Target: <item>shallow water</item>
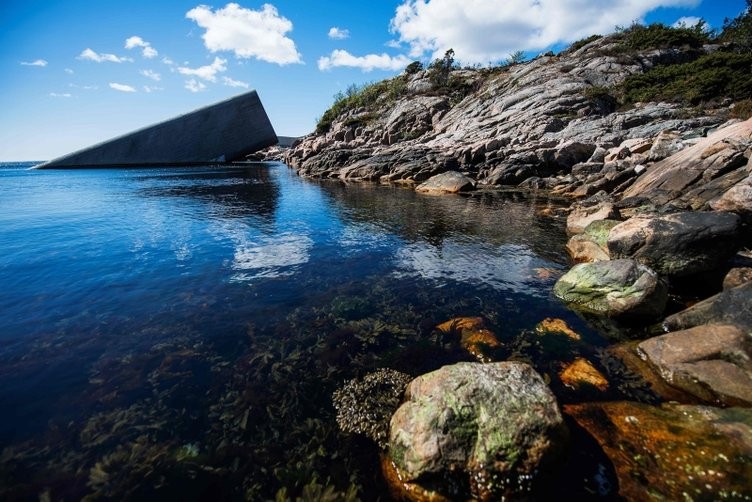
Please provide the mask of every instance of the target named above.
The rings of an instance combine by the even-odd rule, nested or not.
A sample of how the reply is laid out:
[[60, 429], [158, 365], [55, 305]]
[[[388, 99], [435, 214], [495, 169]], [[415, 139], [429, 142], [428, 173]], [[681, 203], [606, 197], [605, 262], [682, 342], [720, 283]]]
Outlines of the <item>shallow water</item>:
[[[282, 163], [229, 167], [107, 170], [28, 171], [28, 164], [0, 165], [0, 410], [0, 498], [79, 498], [89, 493], [113, 498], [258, 499], [297, 495], [306, 484], [309, 490], [356, 490], [363, 499], [387, 498], [378, 467], [377, 450], [367, 440], [338, 433], [330, 394], [349, 379], [384, 366], [415, 375], [472, 357], [456, 345], [438, 343], [432, 327], [457, 316], [483, 316], [504, 346], [495, 357], [531, 360], [541, 372], [554, 376], [558, 363], [582, 354], [592, 357], [608, 342], [552, 297], [551, 286], [567, 267], [563, 221], [539, 215], [539, 210], [557, 208], [558, 202], [514, 193], [478, 192], [468, 196], [431, 197], [398, 187], [301, 180]], [[535, 325], [547, 317], [563, 319], [584, 338], [580, 341], [548, 341], [534, 334]], [[552, 382], [561, 400], [579, 400]]]

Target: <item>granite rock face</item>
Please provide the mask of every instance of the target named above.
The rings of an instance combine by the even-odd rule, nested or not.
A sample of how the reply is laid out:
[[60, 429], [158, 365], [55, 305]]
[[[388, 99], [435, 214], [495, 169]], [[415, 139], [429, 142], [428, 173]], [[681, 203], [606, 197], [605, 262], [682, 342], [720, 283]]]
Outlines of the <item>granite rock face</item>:
[[[404, 494], [413, 499], [420, 499], [413, 486], [418, 485], [424, 498], [428, 492], [449, 499], [499, 500], [504, 497], [524, 498], [541, 476], [553, 468], [565, 448], [567, 432], [555, 398], [540, 376], [528, 364], [512, 362], [486, 363], [458, 363], [421, 376], [411, 382], [406, 392], [405, 401], [391, 419], [389, 456], [402, 481]], [[463, 492], [469, 486], [470, 493]]]
[[588, 312], [625, 320], [648, 319], [657, 317], [663, 312], [667, 299], [667, 287], [653, 270], [630, 259], [612, 260], [578, 264], [558, 280], [554, 287], [554, 295], [574, 307]]
[[612, 258], [631, 258], [650, 267], [660, 274], [669, 277], [681, 277], [713, 270], [736, 253], [739, 245], [740, 229], [740, 220], [737, 215], [730, 213], [702, 212], [684, 212], [658, 217], [634, 217], [612, 228], [609, 233], [607, 243], [609, 254]]

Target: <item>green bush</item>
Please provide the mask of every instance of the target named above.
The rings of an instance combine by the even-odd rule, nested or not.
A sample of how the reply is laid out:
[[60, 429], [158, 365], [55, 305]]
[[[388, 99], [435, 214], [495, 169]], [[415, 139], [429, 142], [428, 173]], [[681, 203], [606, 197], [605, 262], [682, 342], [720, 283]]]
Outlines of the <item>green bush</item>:
[[423, 64], [419, 61], [414, 61], [408, 65], [405, 69], [405, 74], [410, 75], [416, 74], [417, 73], [423, 69]]
[[454, 57], [455, 53], [453, 49], [449, 48], [445, 53], [443, 58], [434, 60], [429, 66], [428, 71], [429, 80], [437, 87], [440, 88], [447, 86], [449, 82], [449, 77], [451, 72], [456, 69]]
[[625, 29], [616, 27], [622, 34], [622, 43], [625, 48], [635, 50], [641, 50], [688, 46], [693, 48], [697, 48], [711, 41], [709, 34], [705, 29], [705, 25], [702, 21], [692, 27], [685, 26], [674, 28], [658, 23], [648, 25], [634, 24]]
[[407, 89], [407, 83], [405, 74], [395, 78], [367, 84], [360, 86], [353, 84], [348, 87], [344, 93], [338, 92], [334, 97], [335, 101], [329, 109], [325, 111], [317, 123], [316, 132], [320, 134], [329, 131], [334, 120], [341, 115], [351, 110], [363, 107], [371, 107], [381, 100], [386, 104], [393, 102], [406, 93]]
[[692, 62], [688, 63], [656, 67], [643, 74], [630, 75], [622, 85], [623, 100], [628, 103], [639, 101], [653, 101], [657, 100], [698, 104], [725, 97], [737, 100], [743, 100], [752, 97], [752, 54], [744, 54], [717, 51], [703, 56]]

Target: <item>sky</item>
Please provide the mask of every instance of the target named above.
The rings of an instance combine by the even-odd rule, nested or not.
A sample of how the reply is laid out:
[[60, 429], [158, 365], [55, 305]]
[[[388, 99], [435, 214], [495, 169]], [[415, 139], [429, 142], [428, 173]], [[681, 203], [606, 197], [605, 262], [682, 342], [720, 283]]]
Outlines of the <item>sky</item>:
[[451, 47], [462, 65], [499, 63], [519, 49], [531, 57], [549, 50], [561, 50], [571, 42], [593, 34], [605, 34], [633, 22], [694, 23], [700, 18], [717, 29], [726, 17], [734, 17], [745, 9], [745, 0], [399, 0], [347, 1], [278, 0], [207, 4], [197, 1], [109, 0], [0, 0], [0, 161], [47, 160], [250, 90], [256, 89], [278, 136], [300, 136], [313, 131], [316, 121], [332, 103], [334, 95], [352, 85], [376, 81], [399, 74], [410, 61], [430, 62]]

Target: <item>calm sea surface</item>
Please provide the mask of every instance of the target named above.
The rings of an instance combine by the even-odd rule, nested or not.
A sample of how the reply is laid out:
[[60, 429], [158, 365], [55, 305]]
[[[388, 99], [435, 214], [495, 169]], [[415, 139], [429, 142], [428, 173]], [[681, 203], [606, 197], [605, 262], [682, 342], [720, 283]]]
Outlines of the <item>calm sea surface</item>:
[[[367, 440], [338, 432], [330, 394], [348, 380], [384, 366], [415, 375], [473, 357], [456, 344], [437, 341], [433, 326], [459, 316], [483, 316], [503, 344], [496, 357], [530, 360], [542, 372], [555, 376], [559, 363], [582, 353], [592, 358], [608, 342], [550, 296], [551, 286], [567, 267], [563, 221], [537, 215], [541, 210], [557, 208], [556, 202], [515, 193], [478, 193], [468, 196], [427, 197], [405, 188], [299, 179], [286, 165], [273, 163], [234, 167], [30, 171], [27, 164], [0, 164], [0, 493], [3, 499], [77, 499], [90, 494], [116, 499], [266, 499], [313, 490], [346, 492], [352, 485], [362, 499], [386, 498], [375, 447]], [[534, 327], [548, 317], [564, 319], [584, 339], [544, 344]], [[552, 386], [563, 401], [573, 398], [554, 382]]]

